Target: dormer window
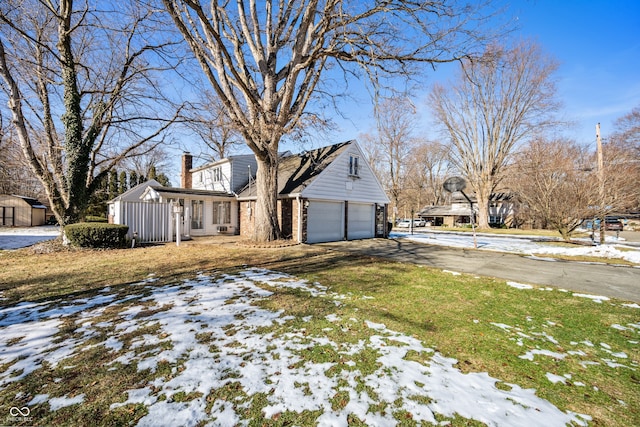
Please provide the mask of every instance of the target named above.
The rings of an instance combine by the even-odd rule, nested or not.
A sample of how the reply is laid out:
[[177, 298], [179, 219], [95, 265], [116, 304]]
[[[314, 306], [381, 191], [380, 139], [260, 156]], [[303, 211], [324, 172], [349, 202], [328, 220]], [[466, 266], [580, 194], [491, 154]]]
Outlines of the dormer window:
[[217, 167], [212, 170], [212, 178], [213, 182], [221, 182], [222, 180], [222, 171], [221, 167]]
[[351, 176], [355, 176], [355, 177], [359, 176], [359, 157], [358, 157], [354, 155], [350, 155], [349, 160], [349, 175]]

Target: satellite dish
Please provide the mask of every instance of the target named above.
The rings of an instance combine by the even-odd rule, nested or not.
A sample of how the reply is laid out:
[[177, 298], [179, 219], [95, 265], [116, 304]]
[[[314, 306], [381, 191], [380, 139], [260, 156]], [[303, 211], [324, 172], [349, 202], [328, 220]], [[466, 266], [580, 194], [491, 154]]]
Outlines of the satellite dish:
[[460, 177], [451, 177], [446, 180], [443, 184], [444, 189], [449, 192], [453, 193], [454, 192], [462, 191], [466, 187], [466, 183], [464, 179]]

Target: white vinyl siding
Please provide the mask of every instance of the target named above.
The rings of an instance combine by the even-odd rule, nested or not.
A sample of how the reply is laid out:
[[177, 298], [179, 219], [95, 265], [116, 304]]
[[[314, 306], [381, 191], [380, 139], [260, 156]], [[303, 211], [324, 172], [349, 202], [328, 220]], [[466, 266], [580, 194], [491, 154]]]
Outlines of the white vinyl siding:
[[[301, 192], [301, 196], [308, 199], [330, 200], [369, 203], [387, 204], [389, 200], [381, 186], [358, 148], [355, 144], [340, 155], [308, 186]], [[358, 177], [350, 176], [350, 163], [354, 157], [358, 157]]]
[[344, 204], [341, 202], [315, 201], [310, 201], [307, 212], [307, 243], [313, 243], [335, 241], [343, 240], [344, 234]]
[[358, 239], [371, 238], [375, 236], [375, 209], [373, 204], [349, 203], [348, 206], [348, 221], [347, 232], [349, 240]]

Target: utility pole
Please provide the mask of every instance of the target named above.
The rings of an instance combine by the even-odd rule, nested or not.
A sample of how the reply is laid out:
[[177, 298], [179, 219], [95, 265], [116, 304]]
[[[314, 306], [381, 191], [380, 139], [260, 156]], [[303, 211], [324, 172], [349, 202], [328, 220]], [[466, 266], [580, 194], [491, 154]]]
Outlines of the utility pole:
[[597, 123], [596, 128], [597, 157], [597, 174], [599, 186], [600, 224], [600, 244], [605, 244], [605, 192], [604, 169], [603, 153], [600, 129], [600, 123]]

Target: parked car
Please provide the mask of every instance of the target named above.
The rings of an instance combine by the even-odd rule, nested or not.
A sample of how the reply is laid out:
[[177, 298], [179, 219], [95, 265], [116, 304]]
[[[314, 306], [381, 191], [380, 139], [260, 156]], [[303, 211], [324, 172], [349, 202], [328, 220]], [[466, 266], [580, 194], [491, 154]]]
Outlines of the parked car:
[[397, 227], [400, 228], [410, 228], [411, 226], [411, 220], [407, 219], [402, 219], [397, 222]]
[[424, 227], [426, 226], [426, 222], [422, 219], [415, 219], [414, 222], [414, 227]]
[[[605, 231], [623, 231], [624, 226], [622, 222], [619, 218], [615, 217], [605, 217]], [[589, 230], [599, 230], [600, 226], [600, 219], [592, 219], [583, 221], [582, 228]]]
[[605, 220], [605, 230], [610, 231], [623, 231], [623, 224], [618, 218], [612, 217], [606, 217]]

